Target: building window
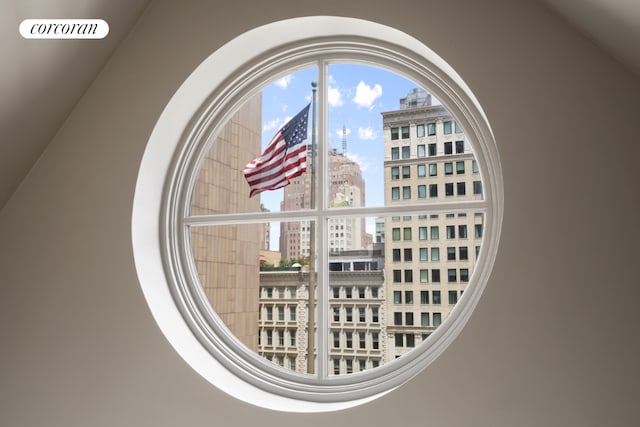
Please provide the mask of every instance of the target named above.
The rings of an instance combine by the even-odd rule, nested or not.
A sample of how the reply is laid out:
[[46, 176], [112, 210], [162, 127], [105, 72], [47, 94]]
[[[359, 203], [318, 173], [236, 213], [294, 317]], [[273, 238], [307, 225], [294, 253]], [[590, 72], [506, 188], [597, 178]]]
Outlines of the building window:
[[425, 125], [423, 124], [418, 124], [417, 126], [416, 124], [416, 129], [417, 137], [419, 137], [420, 138], [425, 136]]
[[428, 228], [425, 226], [420, 226], [418, 227], [419, 233], [419, 240], [427, 240], [427, 232]]
[[464, 174], [465, 172], [465, 162], [463, 161], [457, 161], [456, 164], [456, 174]]
[[405, 304], [413, 304], [413, 291], [405, 291]]
[[296, 307], [291, 306], [293, 307], [289, 307], [289, 320], [292, 321], [296, 321]]
[[482, 224], [475, 224], [475, 237], [478, 238], [482, 238], [483, 231], [483, 227]]
[[402, 304], [402, 291], [393, 291], [393, 303], [396, 304]]
[[426, 177], [426, 165], [424, 164], [418, 164], [417, 167], [417, 176], [420, 178]]
[[456, 141], [455, 146], [456, 144], [456, 153], [460, 154], [463, 153], [464, 153], [464, 141]]
[[427, 192], [426, 187], [427, 189], [426, 185], [418, 185], [418, 198], [421, 199], [426, 198]]
[[444, 121], [443, 124], [443, 134], [447, 135], [452, 133], [452, 130], [451, 121]]
[[445, 195], [448, 196], [453, 196], [454, 194], [454, 187], [453, 183], [445, 183]]
[[390, 127], [391, 140], [398, 140], [399, 138], [399, 128], [397, 127], [392, 127], [391, 129]]
[[461, 239], [466, 239], [467, 237], [467, 226], [465, 225], [459, 225], [458, 228], [458, 232], [459, 236], [457, 236]]
[[444, 171], [445, 175], [452, 175], [453, 173], [453, 163], [449, 162], [445, 162], [447, 163], [444, 163]]
[[428, 136], [435, 136], [436, 134], [436, 124], [434, 123], [429, 123], [427, 126], [428, 133], [427, 131]]
[[340, 310], [339, 306], [334, 306], [332, 310], [333, 310], [333, 321], [335, 322], [339, 322], [340, 320]]
[[438, 196], [438, 189], [437, 184], [430, 184], [429, 187], [429, 197], [433, 198], [437, 198]]
[[353, 322], [353, 307], [347, 306], [349, 307], [345, 307], [346, 317], [346, 322]]
[[469, 270], [466, 268], [461, 268], [460, 271], [460, 282], [465, 283], [467, 283], [469, 280]]
[[433, 163], [434, 164], [429, 164], [429, 176], [434, 177], [432, 176], [437, 176], [437, 164]]
[[429, 295], [428, 291], [420, 291], [420, 304], [424, 305], [429, 304]]
[[481, 181], [473, 181], [473, 193], [474, 195], [478, 195], [482, 194], [482, 185]]
[[430, 228], [431, 240], [439, 240], [439, 226], [431, 226]]
[[406, 312], [405, 315], [405, 325], [408, 326], [413, 326], [413, 313], [411, 312]]
[[459, 259], [462, 260], [468, 260], [468, 248], [466, 247], [459, 247]]
[[394, 341], [395, 347], [404, 347], [403, 334], [397, 333], [394, 336]]
[[431, 282], [436, 283], [440, 283], [440, 270], [438, 269], [432, 269], [432, 278]]
[[366, 314], [365, 307], [359, 307], [358, 310], [359, 318], [359, 322], [363, 323], [366, 322]]
[[431, 261], [439, 261], [440, 259], [440, 255], [438, 246], [433, 248], [431, 248]]
[[428, 270], [426, 269], [421, 269], [420, 272], [420, 282], [423, 283], [428, 283]]
[[402, 177], [403, 179], [407, 179], [410, 178], [410, 166], [403, 166], [402, 169]]
[[456, 269], [448, 269], [448, 282], [453, 283], [457, 282], [457, 274]]
[[412, 249], [410, 248], [405, 248], [404, 251], [404, 261], [407, 262], [411, 262], [412, 260]]
[[407, 348], [411, 348], [415, 347], [415, 335], [411, 334], [407, 334], [406, 337], [406, 346]]
[[440, 326], [441, 324], [441, 313], [433, 313], [433, 326], [436, 327]]
[[402, 149], [402, 159], [409, 159], [410, 157], [410, 146], [403, 146]]
[[400, 158], [399, 155], [399, 148], [397, 147], [392, 147], [391, 150], [391, 156], [392, 160], [397, 160]]
[[411, 187], [409, 186], [404, 186], [402, 190], [403, 190], [403, 199], [411, 199]]
[[393, 228], [392, 231], [392, 240], [395, 241], [399, 241], [401, 237], [401, 233], [400, 228]]
[[333, 287], [332, 289], [333, 297], [334, 299], [338, 299], [340, 296], [340, 288], [338, 287]]
[[460, 127], [458, 122], [456, 120], [455, 125], [455, 133], [462, 133], [462, 128]]
[[429, 313], [427, 312], [422, 312], [421, 315], [421, 326], [426, 327], [430, 326], [429, 317]]
[[447, 247], [447, 260], [450, 261], [455, 261], [456, 259], [456, 248], [454, 247]]
[[412, 283], [413, 281], [413, 271], [409, 269], [408, 269], [404, 271], [405, 277], [405, 283]]
[[402, 274], [401, 270], [393, 270], [393, 282], [396, 283], [401, 283], [402, 281]]
[[432, 143], [428, 144], [428, 155], [431, 156], [436, 156], [436, 143]]
[[399, 178], [399, 167], [392, 167], [391, 170], [391, 179], [394, 180], [398, 180]]
[[444, 145], [444, 154], [446, 155], [453, 154], [452, 142], [445, 142]]
[[402, 138], [403, 139], [409, 139], [410, 135], [409, 130], [409, 126], [402, 126], [401, 130]]
[[459, 182], [456, 184], [457, 190], [457, 195], [460, 196], [466, 195], [466, 183], [464, 182]]
[[402, 317], [402, 312], [394, 312], [394, 325], [401, 326], [403, 318]]
[[372, 307], [372, 323], [378, 323], [379, 321], [379, 309], [376, 307]]
[[400, 188], [398, 187], [392, 187], [392, 200], [399, 200], [400, 198]]
[[446, 228], [447, 239], [455, 239], [455, 226], [453, 225], [447, 225]]
[[412, 228], [410, 227], [404, 227], [403, 230], [403, 240], [407, 241], [411, 241], [412, 239]]
[[432, 291], [432, 304], [436, 305], [440, 305], [441, 303], [441, 296], [440, 291]]
[[418, 144], [417, 147], [417, 157], [426, 157], [426, 153], [425, 146], [424, 144]]

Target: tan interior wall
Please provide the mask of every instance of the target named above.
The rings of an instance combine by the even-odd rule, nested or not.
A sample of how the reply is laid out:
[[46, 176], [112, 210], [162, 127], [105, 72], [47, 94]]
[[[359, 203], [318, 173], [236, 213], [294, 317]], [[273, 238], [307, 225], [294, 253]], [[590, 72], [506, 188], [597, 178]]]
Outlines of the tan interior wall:
[[[639, 202], [637, 162], [640, 152], [637, 129], [640, 80], [535, 2], [526, 0], [324, 1], [313, 4], [296, 0], [225, 2], [166, 0], [151, 7], [99, 75], [0, 216], [0, 426], [176, 426], [248, 425], [363, 426], [419, 425], [448, 426], [572, 426], [635, 425], [639, 417], [639, 282], [636, 268], [640, 230], [637, 223]], [[153, 125], [172, 94], [198, 63], [223, 43], [251, 27], [283, 18], [318, 14], [360, 17], [399, 28], [423, 41], [456, 68], [484, 106], [499, 145], [505, 184], [505, 213], [500, 248], [492, 278], [466, 329], [437, 361], [407, 385], [368, 405], [336, 413], [316, 415], [275, 413], [245, 404], [213, 388], [181, 360], [156, 327], [137, 282], [131, 251], [131, 212], [137, 169]]]

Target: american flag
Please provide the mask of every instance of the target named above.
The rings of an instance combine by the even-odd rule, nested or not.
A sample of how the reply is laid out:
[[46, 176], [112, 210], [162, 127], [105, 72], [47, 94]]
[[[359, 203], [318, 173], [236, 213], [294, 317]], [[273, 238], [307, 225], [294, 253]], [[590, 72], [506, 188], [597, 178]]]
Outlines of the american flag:
[[307, 145], [302, 143], [307, 139], [307, 126], [310, 103], [294, 117], [279, 129], [273, 137], [261, 155], [247, 164], [244, 168], [244, 174], [250, 188], [250, 197], [266, 190], [273, 190], [289, 185], [289, 180], [300, 175], [306, 171], [306, 157]]

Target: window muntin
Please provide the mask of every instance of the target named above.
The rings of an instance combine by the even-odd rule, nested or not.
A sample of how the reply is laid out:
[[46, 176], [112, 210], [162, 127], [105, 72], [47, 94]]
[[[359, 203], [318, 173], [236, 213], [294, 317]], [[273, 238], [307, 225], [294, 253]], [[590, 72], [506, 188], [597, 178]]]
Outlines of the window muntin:
[[[207, 141], [200, 135], [215, 135], [217, 131], [215, 127], [222, 117], [226, 120], [229, 116], [229, 108], [215, 109], [211, 110], [199, 107], [206, 104], [202, 101], [194, 103], [192, 97], [185, 97], [181, 95], [182, 87], [177, 97], [174, 97], [168, 107], [167, 117], [174, 117], [178, 115], [185, 117], [189, 117], [189, 120], [184, 122], [180, 121], [174, 129], [166, 128], [164, 118], [160, 119], [157, 127], [163, 131], [155, 131], [150, 141], [150, 147], [156, 148], [155, 141], [160, 139], [169, 140], [174, 137], [176, 141], [184, 142], [188, 145], [194, 146], [198, 149], [192, 151], [181, 157], [176, 158], [175, 162], [166, 162], [167, 167], [161, 168], [159, 172], [146, 169], [145, 167], [141, 168], [141, 176], [136, 194], [151, 194], [155, 198], [160, 193], [152, 191], [145, 191], [151, 188], [147, 185], [150, 176], [155, 176], [154, 173], [162, 173], [170, 169], [175, 170], [180, 172], [176, 174], [167, 174], [177, 177], [170, 181], [167, 190], [169, 194], [167, 197], [162, 196], [166, 203], [159, 221], [166, 225], [166, 232], [164, 234], [170, 243], [165, 248], [176, 248], [180, 245], [175, 245], [172, 241], [176, 241], [177, 231], [184, 225], [187, 229], [191, 227], [199, 227], [220, 226], [225, 225], [230, 221], [234, 221], [233, 216], [220, 216], [213, 221], [211, 215], [198, 215], [188, 216], [192, 214], [184, 209], [173, 209], [180, 205], [185, 206], [184, 199], [174, 195], [185, 194], [184, 189], [190, 187], [190, 183], [195, 181], [193, 172], [189, 172], [189, 169], [194, 170], [192, 159], [198, 158], [198, 152], [202, 151], [195, 142], [202, 141]], [[238, 377], [240, 381], [245, 381], [260, 390], [264, 390], [268, 394], [273, 393], [280, 395], [279, 387], [283, 384], [287, 384], [284, 388], [283, 395], [295, 398], [297, 392], [288, 393], [289, 387], [299, 388], [312, 396], [302, 405], [305, 407], [328, 408], [321, 403], [317, 405], [312, 402], [320, 402], [315, 399], [320, 399], [320, 394], [341, 390], [341, 385], [329, 382], [325, 385], [318, 387], [297, 377], [292, 383], [288, 377], [284, 383], [279, 378], [285, 375], [280, 371], [270, 369], [267, 365], [258, 364], [260, 369], [243, 370], [242, 365], [247, 364], [251, 365], [255, 362], [253, 358], [243, 356], [243, 349], [234, 344], [235, 339], [227, 335], [224, 328], [218, 322], [215, 312], [208, 312], [206, 308], [199, 304], [193, 304], [189, 308], [185, 307], [185, 310], [204, 310], [205, 315], [202, 317], [205, 323], [197, 325], [191, 323], [186, 317], [185, 320], [194, 335], [202, 335], [202, 339], [197, 340], [207, 347], [211, 345], [211, 350], [207, 350], [219, 366], [224, 366], [231, 370], [238, 370], [242, 372]], [[368, 373], [370, 378], [373, 379], [376, 386], [371, 389], [369, 393], [359, 390], [353, 393], [341, 393], [340, 402], [346, 402], [347, 406], [351, 405], [356, 399], [365, 396], [371, 396], [371, 391], [375, 394], [383, 390], [382, 385], [384, 384], [393, 383], [397, 384], [407, 379], [406, 375], [413, 375], [415, 371], [410, 369], [403, 370], [405, 363], [395, 363], [387, 369], [372, 370]], [[167, 252], [163, 252], [166, 261], [174, 267], [178, 267], [175, 271], [177, 279], [168, 279], [171, 283], [176, 280], [178, 284], [176, 292], [184, 296], [185, 300], [190, 301], [197, 301], [202, 297], [198, 296], [197, 288], [190, 287], [189, 281], [195, 278], [190, 278], [190, 273], [185, 273], [186, 270], [179, 268], [180, 262], [174, 261], [179, 258], [184, 259], [183, 253], [186, 251], [182, 248], [175, 251], [171, 249]], [[485, 190], [481, 204], [471, 205], [474, 209], [479, 208], [485, 212], [488, 207], [494, 208], [493, 200], [494, 202], [495, 191], [500, 192], [501, 188], [498, 181], [494, 181], [492, 173], [494, 169], [485, 169], [486, 162], [495, 162], [496, 157], [491, 157], [484, 153], [482, 159], [482, 165], [481, 169], [484, 176], [488, 171], [492, 178], [491, 184]], [[462, 110], [464, 113], [461, 117], [463, 122], [468, 120], [480, 118], [480, 127], [473, 128], [476, 132], [475, 136], [481, 136], [477, 139], [483, 147], [486, 140], [491, 140], [490, 132], [487, 131], [488, 127], [484, 126], [482, 120], [482, 116], [477, 114], [472, 108], [472, 112], [469, 116], [466, 110]], [[266, 213], [261, 212], [248, 212], [250, 215], [244, 215], [242, 221], [248, 219], [255, 224], [261, 224], [280, 221], [280, 215], [278, 211], [274, 211]], [[140, 203], [138, 196], [134, 205], [134, 243], [140, 241], [142, 235], [145, 239], [149, 234], [148, 230], [159, 230], [163, 227], [147, 227], [142, 231], [138, 233], [135, 225], [140, 224], [140, 218], [144, 216], [138, 207]], [[284, 75], [285, 73], [281, 67], [278, 72], [268, 67], [260, 67], [262, 74], [258, 73], [254, 74], [252, 79], [245, 80], [245, 85], [241, 88], [246, 88], [263, 78], [265, 71], [272, 74], [277, 73]], [[438, 353], [428, 350], [432, 347], [427, 346], [423, 352], [415, 354], [409, 353], [402, 356], [414, 360], [431, 360]], [[246, 92], [241, 91], [237, 92], [230, 92], [231, 95], [224, 94], [225, 97], [211, 98], [208, 102], [221, 102], [220, 99], [226, 99], [222, 105], [238, 105], [236, 104], [228, 104], [229, 100], [235, 100], [245, 97]], [[177, 133], [173, 131], [188, 122], [185, 126], [189, 127], [194, 126], [198, 127], [204, 123], [208, 123], [205, 127], [205, 132], [185, 132], [181, 131]], [[445, 328], [434, 334], [420, 334], [423, 339], [429, 336], [434, 339], [439, 339], [436, 337], [448, 337], [449, 328]], [[216, 352], [223, 351], [229, 357], [234, 360], [233, 367], [227, 366], [223, 358], [216, 358]], [[276, 358], [266, 358], [275, 362], [273, 366], [284, 365], [285, 360], [289, 361], [289, 367], [294, 358], [285, 358], [281, 356], [277, 356]], [[226, 338], [216, 344], [206, 336], [209, 332], [222, 335]], [[487, 222], [491, 224], [490, 230], [495, 231], [496, 217], [493, 210], [488, 209], [492, 213]], [[271, 407], [281, 407], [277, 400], [267, 399], [261, 404]], [[384, 57], [379, 55], [377, 60], [383, 62], [387, 65], [395, 64], [399, 67], [400, 62], [394, 62], [390, 58], [382, 59]], [[408, 67], [407, 74], [419, 77], [418, 80], [428, 81], [425, 74], [413, 74], [412, 67]], [[202, 83], [202, 72], [197, 72], [190, 80], [198, 83]], [[200, 357], [196, 360], [187, 354], [186, 357], [188, 362], [195, 365], [200, 363], [197, 360], [205, 360]], [[138, 256], [142, 250], [139, 245], [134, 244], [134, 248], [136, 253], [136, 263], [140, 259]], [[413, 208], [417, 214], [419, 208], [409, 205], [401, 207], [406, 211], [411, 211]], [[439, 274], [440, 268], [432, 270], [432, 278], [439, 280]], [[237, 396], [242, 398], [242, 396], [229, 387], [223, 386], [223, 389]], [[186, 109], [178, 107], [179, 103], [186, 100], [190, 107]], [[300, 55], [296, 54], [289, 57], [291, 62], [300, 61]], [[183, 332], [175, 332], [175, 328], [173, 332], [169, 332], [169, 338], [173, 342], [177, 334]], [[322, 376], [322, 372], [327, 372], [325, 361], [320, 363], [321, 372], [318, 375]], [[411, 41], [405, 39], [406, 43], [401, 45], [410, 49], [414, 48]], [[159, 316], [158, 321], [164, 331], [165, 320], [163, 316]], [[307, 217], [306, 221], [311, 222], [311, 220], [308, 216], [305, 209], [301, 209], [301, 216]], [[458, 105], [474, 105], [473, 102], [468, 103], [468, 98], [462, 98], [466, 101]], [[373, 367], [380, 366], [378, 361], [373, 360], [369, 366]], [[476, 245], [476, 254], [482, 255], [487, 251], [479, 251], [479, 245]], [[213, 382], [218, 382], [214, 378], [205, 373], [203, 375]], [[433, 313], [433, 325], [438, 324], [441, 322], [436, 320], [435, 312]], [[141, 268], [142, 272], [140, 277], [146, 277], [147, 269]], [[366, 50], [376, 51], [370, 47], [375, 45], [375, 42], [371, 45], [366, 45]], [[171, 218], [178, 218], [184, 216], [183, 220], [179, 221], [172, 221]], [[170, 314], [176, 319], [180, 318], [179, 311], [175, 314]], [[385, 55], [393, 57], [393, 49], [390, 54], [387, 49]], [[386, 375], [393, 371], [393, 381]], [[319, 218], [324, 218], [326, 214], [321, 210]], [[143, 288], [147, 289], [145, 283], [150, 283], [142, 279]], [[341, 384], [352, 384], [352, 381], [342, 381]], [[370, 32], [359, 35], [365, 39]], [[157, 308], [154, 302], [151, 307], [154, 312]], [[315, 207], [314, 213], [319, 209], [325, 209], [322, 207]], [[266, 38], [260, 39], [256, 39], [256, 41], [266, 41]], [[161, 161], [165, 162], [168, 157], [164, 156]], [[463, 205], [458, 204], [455, 208], [460, 209]], [[458, 92], [465, 94], [466, 88]], [[273, 55], [273, 50], [269, 50], [269, 55]], [[459, 93], [455, 91], [451, 93], [455, 96]], [[213, 132], [206, 131], [206, 126]], [[474, 294], [469, 291], [464, 295]], [[439, 90], [436, 91], [440, 94], [445, 93]], [[458, 81], [454, 79], [454, 87]], [[180, 224], [180, 227], [176, 228], [175, 224]], [[287, 63], [280, 60], [279, 64]], [[389, 208], [383, 207], [382, 212]], [[289, 52], [289, 47], [283, 51]], [[431, 145], [429, 149], [431, 155], [432, 150]], [[320, 344], [322, 345], [323, 339], [320, 339]], [[186, 286], [179, 285], [184, 282]], [[206, 121], [201, 120], [206, 116]], [[287, 219], [293, 218], [286, 215]], [[490, 253], [495, 253], [493, 248]], [[493, 255], [488, 257], [493, 260]], [[296, 360], [293, 364], [300, 363]], [[157, 180], [151, 180], [151, 182], [157, 182]], [[435, 208], [429, 207], [429, 211]], [[353, 380], [359, 382], [359, 378]], [[216, 76], [213, 80], [218, 81]], [[435, 77], [429, 74], [430, 78]], [[307, 28], [303, 26], [299, 29]], [[435, 73], [436, 78], [439, 73]], [[456, 110], [459, 114], [461, 110]], [[407, 374], [397, 374], [405, 372]], [[388, 210], [389, 214], [393, 211]], [[174, 119], [172, 123], [176, 123]], [[330, 397], [330, 401], [334, 402]]]

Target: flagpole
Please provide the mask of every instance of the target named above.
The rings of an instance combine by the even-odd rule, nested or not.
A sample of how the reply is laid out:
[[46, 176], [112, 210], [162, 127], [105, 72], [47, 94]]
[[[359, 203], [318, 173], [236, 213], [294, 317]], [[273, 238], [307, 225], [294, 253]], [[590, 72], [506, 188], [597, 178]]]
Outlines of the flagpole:
[[[315, 223], [312, 219], [309, 230], [310, 234], [309, 267], [308, 306], [308, 329], [307, 368], [307, 372], [312, 375], [315, 371], [315, 284], [316, 280], [315, 273]], [[315, 168], [316, 146], [316, 99], [317, 81], [311, 81], [312, 91], [312, 129], [311, 134], [312, 138], [310, 162], [311, 180], [310, 209], [315, 209], [315, 195], [316, 187], [315, 183], [316, 179]]]

